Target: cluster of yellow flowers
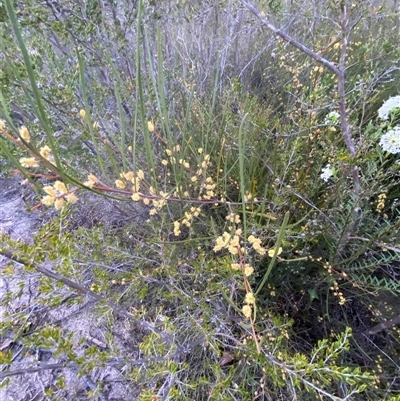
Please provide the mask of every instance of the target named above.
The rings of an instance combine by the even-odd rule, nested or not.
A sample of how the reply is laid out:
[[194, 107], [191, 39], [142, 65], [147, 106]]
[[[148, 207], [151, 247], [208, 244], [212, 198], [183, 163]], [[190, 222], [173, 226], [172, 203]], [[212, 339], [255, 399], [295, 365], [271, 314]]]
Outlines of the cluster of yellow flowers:
[[111, 280], [111, 283], [114, 285], [126, 285], [127, 283], [126, 278], [122, 278], [121, 280], [117, 280], [115, 279]]
[[188, 169], [190, 168], [190, 164], [184, 159], [179, 157], [178, 153], [180, 152], [181, 148], [179, 144], [175, 145], [177, 146], [172, 147], [172, 149], [166, 149], [165, 152], [168, 157], [168, 161], [167, 159], [163, 159], [161, 162], [163, 165], [174, 164], [178, 163]]
[[[180, 152], [182, 147], [178, 144], [171, 148], [167, 148], [165, 151], [167, 158], [162, 160], [161, 162], [164, 166], [178, 164], [183, 166], [191, 175], [187, 178], [192, 184], [193, 187], [197, 182], [196, 188], [199, 187], [199, 191], [196, 195], [197, 199], [209, 200], [216, 196], [214, 191], [216, 187], [212, 177], [208, 176], [206, 172], [208, 167], [211, 165], [209, 153], [204, 155], [204, 149], [200, 147], [197, 151], [199, 155], [203, 155], [202, 158], [203, 159], [198, 162], [196, 167], [192, 166], [186, 159], [182, 158]], [[182, 191], [177, 189], [174, 194], [174, 196], [179, 196], [179, 193], [182, 194], [186, 197], [190, 197], [189, 191]]]
[[235, 224], [239, 224], [241, 221], [240, 217], [239, 215], [232, 212], [226, 216], [226, 220], [231, 222]]
[[244, 201], [247, 202], [251, 201], [254, 202], [258, 202], [258, 199], [254, 197], [254, 196], [251, 192], [247, 191], [246, 192], [244, 196]]
[[256, 252], [261, 255], [265, 255], [267, 252], [269, 257], [274, 257], [276, 252], [276, 256], [280, 255], [282, 252], [282, 247], [277, 248], [277, 249], [274, 247], [268, 250], [268, 253], [265, 248], [261, 246], [261, 240], [253, 235], [248, 236], [248, 241]]
[[47, 146], [45, 146], [41, 148], [40, 151], [41, 156], [47, 160], [52, 162], [53, 161], [51, 153], [51, 149]]
[[[217, 252], [225, 248], [233, 255], [236, 255], [240, 252], [243, 256], [245, 253], [245, 249], [240, 246], [240, 238], [242, 234], [242, 229], [237, 228], [232, 236], [232, 234], [228, 232], [225, 232], [220, 236], [216, 238], [216, 243], [213, 249]], [[257, 238], [253, 235], [251, 235], [246, 239], [252, 246], [255, 251], [260, 255], [264, 255], [268, 252], [268, 256], [272, 258], [276, 255], [280, 255], [282, 251], [282, 246], [277, 249], [274, 247], [267, 251], [261, 244], [261, 239]], [[232, 221], [236, 223], [240, 223], [240, 215], [231, 214], [226, 217], [227, 220]], [[234, 227], [229, 227], [230, 230]]]
[[[22, 166], [26, 168], [34, 168], [39, 167], [39, 158], [32, 157], [26, 158], [28, 157], [22, 157], [19, 161]], [[29, 131], [26, 126], [21, 126], [19, 129], [19, 135], [24, 141], [28, 143], [31, 141], [31, 137]], [[40, 148], [40, 155], [45, 159], [53, 163], [53, 159], [51, 154], [51, 150], [48, 146], [44, 146]], [[2, 127], [0, 123], [0, 128], [4, 128], [4, 125]], [[4, 124], [4, 120], [3, 123]]]
[[[53, 185], [44, 187], [43, 189], [46, 194], [41, 200], [41, 204], [49, 206], [53, 205], [58, 210], [62, 209], [66, 203], [75, 203], [79, 200], [75, 194], [76, 188], [68, 189], [64, 183], [57, 180]], [[22, 166], [26, 168], [34, 168], [39, 167], [41, 157], [37, 156], [35, 157], [22, 157], [19, 161]], [[49, 146], [44, 146], [39, 149], [40, 156], [50, 162], [53, 163], [53, 157]], [[31, 136], [27, 127], [22, 125], [19, 129], [19, 136], [25, 143], [30, 143], [31, 139]], [[5, 130], [5, 122], [0, 119], [0, 129]]]
[[202, 192], [205, 191], [205, 194], [202, 195], [202, 199], [208, 200], [214, 197], [215, 197], [214, 188], [215, 190], [216, 185], [211, 177], [207, 177], [203, 186], [202, 187]]
[[233, 270], [242, 270], [246, 277], [249, 277], [254, 271], [254, 269], [250, 264], [246, 263], [242, 265], [238, 263], [233, 263], [232, 262], [231, 267]]
[[248, 292], [245, 297], [244, 302], [244, 306], [243, 304], [242, 311], [243, 315], [247, 318], [250, 318], [252, 314], [252, 305], [256, 304], [255, 303], [255, 297], [253, 293], [252, 292]]
[[177, 186], [177, 187], [173, 193], [173, 196], [177, 198], [180, 198], [180, 194], [181, 194], [186, 198], [190, 198], [190, 193], [188, 191], [184, 191], [182, 187], [183, 186]]
[[245, 249], [241, 246], [240, 242], [240, 238], [242, 234], [242, 229], [239, 228], [235, 230], [233, 236], [231, 233], [225, 232], [220, 236], [216, 238], [216, 244], [213, 249], [217, 252], [225, 248], [233, 255], [238, 255], [239, 249], [243, 255], [245, 253]]
[[28, 144], [30, 141], [30, 135], [28, 130], [26, 126], [21, 126], [19, 129], [19, 134], [23, 140], [25, 140]]
[[261, 246], [261, 240], [253, 235], [250, 235], [248, 238], [248, 242], [253, 245], [252, 246], [255, 251], [261, 255], [264, 255], [266, 252], [265, 248]]
[[[115, 183], [117, 187], [122, 189], [126, 188], [128, 183], [132, 185], [133, 194], [132, 197], [133, 198], [135, 194], [138, 194], [140, 190], [140, 185], [141, 183], [144, 179], [144, 172], [141, 170], [139, 170], [135, 173], [131, 171], [130, 171], [126, 173], [121, 173], [120, 176], [121, 179], [117, 179]], [[139, 197], [139, 198], [135, 200], [140, 200], [140, 195]]]
[[78, 200], [77, 196], [74, 193], [75, 190], [68, 190], [65, 184], [61, 181], [57, 181], [51, 186], [45, 186], [43, 189], [47, 195], [42, 198], [41, 201], [42, 204], [48, 206], [54, 205], [55, 209], [58, 210], [62, 209], [65, 205], [65, 202], [72, 203], [76, 203]]
[[[225, 248], [233, 255], [243, 255], [245, 254], [245, 249], [241, 246], [242, 228], [236, 228], [233, 234], [225, 232], [220, 236], [216, 238], [216, 243], [214, 247], [214, 251], [217, 252]], [[255, 303], [255, 296], [251, 291], [246, 294], [244, 301], [244, 304], [242, 308], [242, 313], [246, 318], [250, 318], [252, 314], [252, 307]], [[230, 267], [234, 270], [242, 271], [245, 276], [248, 277], [254, 272], [254, 268], [250, 264], [241, 262], [241, 263], [232, 262]], [[241, 220], [239, 215], [232, 212], [226, 216], [226, 219], [234, 225], [239, 224]], [[260, 242], [254, 240], [252, 243], [259, 244], [259, 250], [261, 247]], [[229, 227], [230, 231], [235, 227]], [[251, 237], [255, 239], [252, 235]]]
[[[153, 207], [150, 211], [150, 215], [155, 215], [160, 210], [164, 207], [170, 195], [166, 193], [163, 191], [159, 191], [158, 195], [153, 188], [154, 187], [149, 187], [149, 191], [152, 196], [158, 196], [158, 199], [151, 199], [151, 200]], [[150, 203], [150, 199], [143, 198], [143, 203], [147, 205]], [[134, 199], [134, 195], [132, 195], [132, 199]]]
[[131, 186], [132, 192], [131, 199], [136, 202], [141, 200], [145, 205], [149, 205], [151, 203], [153, 207], [150, 211], [151, 216], [155, 214], [165, 205], [167, 200], [171, 196], [163, 191], [161, 191], [157, 194], [153, 187], [150, 186], [149, 189], [150, 196], [147, 196], [141, 192], [141, 185], [144, 180], [145, 176], [143, 170], [139, 170], [135, 172], [130, 171], [125, 173], [120, 173], [120, 178], [115, 181], [117, 188], [123, 189], [127, 188], [128, 185]]
[[382, 194], [378, 195], [378, 200], [376, 208], [376, 211], [380, 214], [385, 207], [385, 201], [387, 197], [388, 196], [384, 193], [380, 193]]
[[22, 166], [26, 168], [34, 168], [39, 167], [39, 163], [36, 158], [32, 157], [31, 158], [21, 157], [19, 161]]
[[[232, 223], [232, 226], [228, 227], [229, 232], [225, 231], [221, 236], [217, 237], [215, 242], [214, 251], [217, 252], [223, 249], [227, 249], [234, 256], [239, 255], [240, 259], [240, 263], [231, 262], [231, 267], [233, 270], [240, 271], [245, 275], [244, 280], [253, 274], [254, 268], [249, 264], [243, 262], [243, 257], [246, 253], [246, 251], [242, 245], [242, 229], [235, 226], [241, 222], [241, 220], [239, 215], [232, 212], [226, 216], [226, 220]], [[263, 255], [268, 254], [268, 256], [272, 258], [278, 256], [282, 251], [282, 247], [273, 247], [267, 251], [261, 244], [261, 240], [252, 234], [248, 236], [247, 241], [258, 254]], [[251, 290], [250, 286], [247, 282], [246, 289], [246, 294], [242, 311], [243, 315], [247, 318], [251, 318], [255, 302], [255, 296]]]
[[99, 285], [95, 283], [93, 283], [90, 288], [91, 291], [96, 293], [100, 293], [102, 291], [102, 287]]
[[340, 291], [338, 283], [335, 280], [330, 288], [331, 291], [333, 291], [333, 295], [339, 298], [339, 305], [343, 305], [346, 303], [346, 299], [342, 291]]
[[94, 186], [98, 181], [97, 177], [92, 174], [89, 174], [88, 176], [88, 180], [82, 184], [90, 188], [93, 188]]
[[190, 211], [186, 211], [184, 214], [184, 217], [181, 222], [179, 221], [175, 221], [174, 224], [174, 235], [178, 237], [181, 233], [181, 226], [184, 225], [187, 227], [191, 227], [192, 222], [194, 218], [199, 216], [201, 211], [201, 207], [192, 207], [191, 206]]

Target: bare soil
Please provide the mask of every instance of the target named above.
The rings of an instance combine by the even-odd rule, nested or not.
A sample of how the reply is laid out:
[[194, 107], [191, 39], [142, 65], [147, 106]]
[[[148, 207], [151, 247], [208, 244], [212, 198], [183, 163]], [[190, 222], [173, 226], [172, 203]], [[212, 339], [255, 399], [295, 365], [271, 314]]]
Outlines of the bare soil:
[[[64, 362], [62, 358], [55, 358], [51, 351], [38, 348], [27, 350], [22, 341], [25, 332], [19, 332], [17, 328], [12, 328], [10, 322], [10, 330], [0, 332], [0, 352], [12, 352], [12, 365], [0, 365], [0, 378], [2, 372], [24, 369], [40, 364], [44, 368], [37, 372], [17, 375], [3, 379], [0, 389], [0, 401], [36, 401], [53, 399], [45, 396], [45, 391], [51, 389], [55, 391], [55, 395], [58, 400], [88, 400], [88, 392], [96, 389], [97, 383], [102, 382], [103, 388], [96, 399], [103, 400], [134, 400], [135, 392], [118, 369], [113, 367], [100, 367], [93, 370], [91, 375], [82, 376], [77, 374], [77, 369], [72, 368], [62, 369], [49, 369], [45, 366]], [[54, 309], [40, 303], [41, 295], [38, 290], [39, 273], [26, 272], [22, 266], [16, 265], [12, 276], [4, 274], [5, 268], [11, 261], [0, 255], [0, 322], [9, 322], [11, 316], [21, 313], [29, 315], [29, 324], [25, 330], [30, 331], [48, 324], [59, 326], [65, 334], [71, 334], [77, 350], [92, 346], [107, 350], [106, 332], [110, 330], [93, 311], [94, 301], [86, 300], [80, 304], [70, 305], [66, 302]], [[0, 233], [6, 233], [13, 239], [33, 244], [35, 233], [43, 222], [48, 221], [53, 211], [38, 210], [33, 212], [27, 212], [24, 200], [30, 191], [22, 185], [19, 178], [0, 178]], [[136, 347], [129, 321], [120, 320], [113, 327], [114, 346], [124, 355], [133, 355]], [[63, 390], [55, 384], [61, 379], [66, 382]], [[65, 296], [68, 300], [68, 289], [65, 287]], [[85, 342], [82, 346], [82, 338]]]

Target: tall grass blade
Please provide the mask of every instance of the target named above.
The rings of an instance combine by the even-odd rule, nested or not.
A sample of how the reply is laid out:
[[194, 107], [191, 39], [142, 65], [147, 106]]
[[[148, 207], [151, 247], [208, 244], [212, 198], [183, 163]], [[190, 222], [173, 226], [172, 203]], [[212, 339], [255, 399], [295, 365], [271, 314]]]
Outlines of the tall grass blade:
[[274, 254], [270, 262], [266, 272], [261, 283], [260, 284], [256, 292], [255, 291], [255, 295], [258, 295], [263, 288], [269, 277], [275, 264], [278, 255], [278, 251], [281, 245], [285, 235], [285, 232], [289, 218], [289, 212], [286, 212], [282, 223], [279, 231], [276, 243], [274, 249]]
[[33, 69], [27, 49], [25, 45], [14, 9], [13, 1], [9, 0], [5, 0], [6, 7], [14, 33], [23, 56], [24, 62], [29, 79], [32, 91], [33, 91], [33, 98], [31, 98], [27, 89], [24, 84], [21, 83], [24, 88], [24, 91], [28, 101], [40, 120], [41, 126], [45, 133], [48, 141], [49, 147], [51, 148], [54, 158], [55, 163], [60, 174], [62, 177], [64, 174], [60, 161], [58, 151], [54, 141], [53, 131], [48, 120], [43, 104], [41, 96], [36, 81]]

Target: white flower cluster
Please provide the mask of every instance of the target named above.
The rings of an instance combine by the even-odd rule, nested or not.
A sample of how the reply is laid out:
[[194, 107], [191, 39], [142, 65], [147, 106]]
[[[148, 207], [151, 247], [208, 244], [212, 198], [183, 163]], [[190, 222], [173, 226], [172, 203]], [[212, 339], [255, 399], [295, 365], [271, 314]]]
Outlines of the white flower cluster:
[[333, 167], [332, 169], [330, 164], [326, 164], [328, 165], [326, 167], [322, 169], [322, 174], [319, 176], [326, 182], [333, 176], [335, 171]]
[[329, 113], [328, 113], [326, 117], [325, 118], [325, 125], [334, 125], [338, 123], [340, 119], [340, 114], [334, 111]]
[[381, 137], [379, 144], [382, 148], [383, 150], [392, 154], [395, 154], [400, 152], [400, 126], [397, 126], [390, 130]]
[[389, 116], [389, 112], [396, 108], [400, 108], [400, 95], [392, 97], [385, 101], [378, 111], [378, 114], [380, 118], [384, 120], [388, 120]]

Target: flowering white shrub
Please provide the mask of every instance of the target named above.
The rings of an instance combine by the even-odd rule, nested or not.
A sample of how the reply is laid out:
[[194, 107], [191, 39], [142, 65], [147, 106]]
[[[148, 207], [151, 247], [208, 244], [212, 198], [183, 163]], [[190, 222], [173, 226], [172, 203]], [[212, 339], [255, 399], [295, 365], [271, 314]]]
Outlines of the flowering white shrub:
[[400, 108], [400, 95], [392, 97], [385, 101], [378, 111], [378, 114], [380, 118], [384, 120], [388, 120], [389, 116], [389, 112], [396, 108]]
[[393, 154], [399, 153], [400, 151], [400, 126], [397, 126], [390, 130], [382, 136], [380, 141], [379, 144], [382, 148], [383, 150]]
[[325, 119], [325, 125], [334, 125], [339, 123], [340, 117], [339, 113], [338, 113], [334, 111], [329, 113], [328, 114]]
[[328, 165], [326, 167], [322, 169], [322, 173], [321, 173], [320, 177], [326, 182], [333, 176], [335, 171], [334, 168], [332, 168], [330, 164], [326, 164]]

